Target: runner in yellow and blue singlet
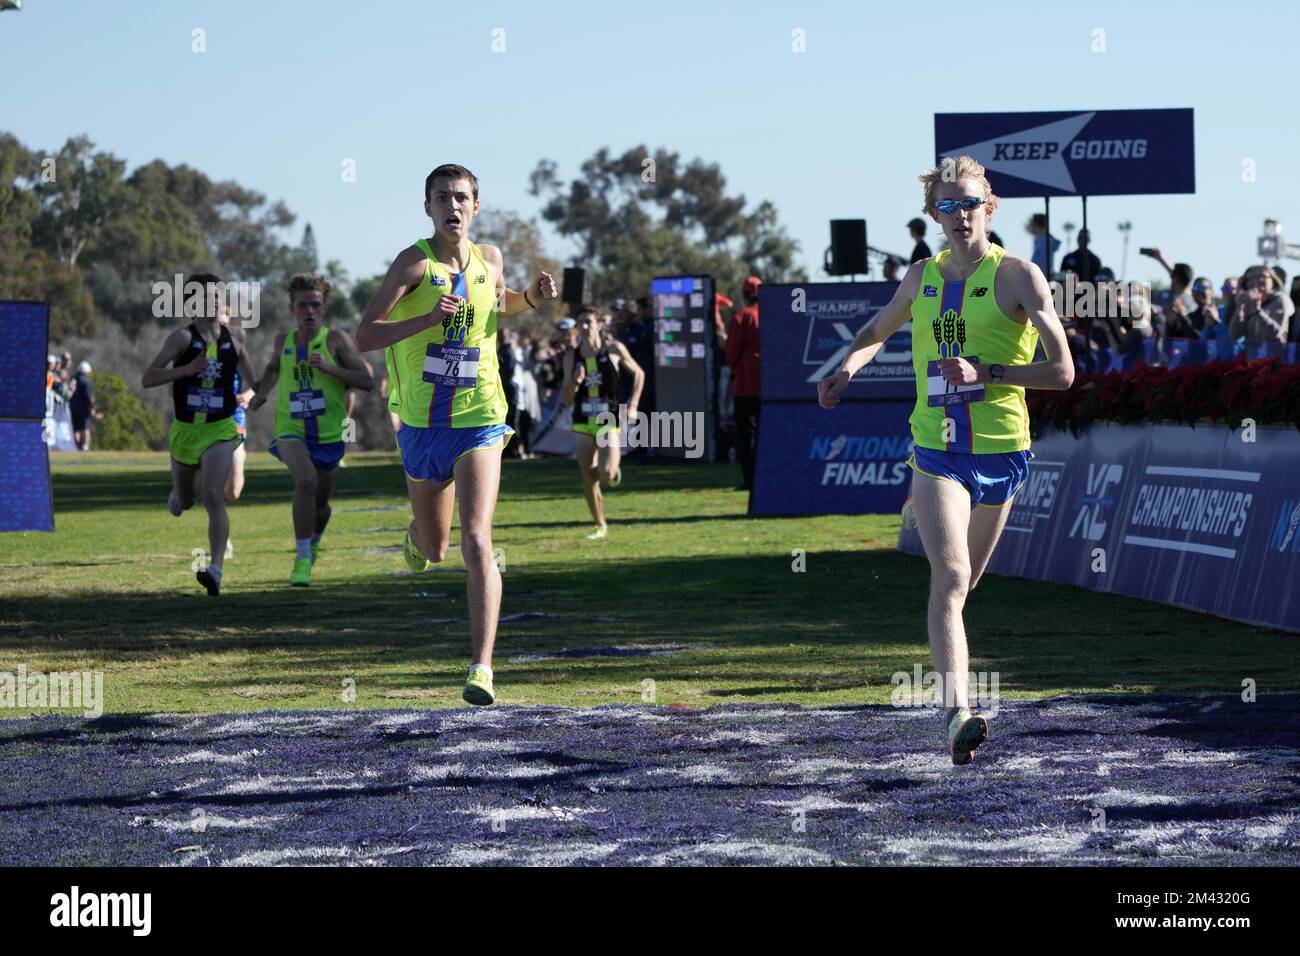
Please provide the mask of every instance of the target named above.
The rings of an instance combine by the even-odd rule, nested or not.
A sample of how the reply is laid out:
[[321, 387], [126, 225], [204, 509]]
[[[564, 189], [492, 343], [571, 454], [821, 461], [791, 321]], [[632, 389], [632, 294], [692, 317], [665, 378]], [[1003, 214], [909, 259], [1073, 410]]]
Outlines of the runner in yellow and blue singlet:
[[[917, 399], [909, 421], [914, 442], [912, 496], [904, 507], [904, 526], [915, 525], [932, 570], [927, 610], [927, 634], [945, 705], [944, 722], [948, 747], [954, 765], [968, 764], [988, 733], [987, 717], [970, 712], [969, 653], [962, 615], [968, 594], [980, 580], [1005, 526], [1012, 497], [1025, 481], [1031, 452], [1024, 388], [1065, 389], [1073, 382], [1074, 368], [1065, 333], [1054, 307], [1051, 290], [1037, 265], [1009, 254], [988, 239], [988, 220], [999, 204], [982, 165], [969, 156], [957, 156], [922, 174], [924, 209], [942, 228], [950, 249], [911, 265], [890, 302], [856, 335], [837, 373], [818, 382], [819, 403], [828, 410], [838, 405], [854, 374], [874, 358], [887, 339], [910, 319]], [[1040, 338], [1047, 359], [1032, 361]]]
[[445, 164], [434, 169], [425, 180], [424, 207], [435, 233], [398, 253], [356, 330], [359, 349], [384, 349], [388, 375], [389, 410], [399, 415], [398, 443], [413, 514], [403, 545], [405, 563], [412, 572], [425, 572], [447, 555], [453, 511], [459, 502], [461, 531], [460, 552], [466, 566], [472, 661], [462, 696], [469, 704], [488, 705], [496, 700], [491, 663], [501, 599], [501, 579], [490, 539], [501, 474], [501, 451], [511, 430], [505, 423], [507, 405], [497, 364], [497, 323], [559, 296], [553, 277], [541, 271], [522, 294], [506, 288], [501, 251], [494, 246], [471, 243], [468, 233], [480, 209], [478, 179], [461, 164]]
[[910, 421], [915, 448], [908, 464], [925, 475], [954, 480], [969, 492], [972, 506], [1000, 507], [1008, 502], [1025, 482], [1031, 457], [1028, 417], [1023, 388], [999, 383], [960, 386], [947, 383], [939, 368], [940, 361], [960, 357], [989, 368], [1029, 364], [1039, 338], [1032, 325], [1019, 323], [1006, 316], [997, 305], [996, 286], [998, 270], [1006, 250], [991, 243], [973, 274], [961, 281], [945, 280], [942, 269], [952, 254], [948, 249], [925, 261], [921, 282], [922, 294], [911, 304], [913, 364], [918, 383], [916, 403]]
[[296, 323], [295, 330], [278, 335], [258, 390], [249, 407], [253, 412], [261, 408], [271, 390], [278, 386], [275, 435], [267, 450], [286, 465], [294, 478], [294, 494], [291, 511], [295, 543], [295, 557], [289, 581], [291, 586], [310, 587], [312, 571], [319, 557], [321, 539], [331, 517], [330, 500], [334, 486], [334, 472], [341, 464], [347, 446], [343, 436], [348, 419], [349, 389], [372, 390], [373, 376], [347, 333], [323, 326], [331, 286], [323, 276], [302, 273], [292, 276], [288, 285], [289, 309]]

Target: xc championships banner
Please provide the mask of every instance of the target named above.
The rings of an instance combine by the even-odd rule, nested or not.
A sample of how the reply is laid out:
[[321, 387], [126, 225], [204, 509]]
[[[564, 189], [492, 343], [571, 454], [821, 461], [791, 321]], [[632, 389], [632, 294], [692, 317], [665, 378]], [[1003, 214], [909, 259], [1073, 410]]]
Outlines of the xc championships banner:
[[[995, 573], [1059, 582], [1162, 602], [1242, 621], [1300, 631], [1300, 589], [1290, 585], [1300, 577], [1300, 433], [1295, 428], [1264, 426], [1252, 435], [1220, 426], [1145, 425], [1133, 426], [1094, 424], [1079, 438], [1053, 430], [1034, 443], [1028, 483], [1014, 501], [1007, 528], [988, 568]], [[918, 534], [906, 530], [900, 533], [899, 548], [912, 554], [923, 554]]]
[[1192, 109], [1151, 109], [1049, 112], [935, 114], [936, 162], [967, 153], [984, 165], [994, 192], [1001, 197], [1082, 196], [1195, 193], [1193, 115]]
[[764, 284], [759, 300], [762, 405], [751, 515], [778, 515], [886, 513], [899, 510], [907, 496], [909, 470], [904, 463], [910, 452], [909, 416], [916, 396], [910, 349], [910, 323], [893, 336], [851, 383], [839, 407], [826, 411], [817, 404], [817, 382], [837, 369], [856, 334], [892, 299], [897, 282]]

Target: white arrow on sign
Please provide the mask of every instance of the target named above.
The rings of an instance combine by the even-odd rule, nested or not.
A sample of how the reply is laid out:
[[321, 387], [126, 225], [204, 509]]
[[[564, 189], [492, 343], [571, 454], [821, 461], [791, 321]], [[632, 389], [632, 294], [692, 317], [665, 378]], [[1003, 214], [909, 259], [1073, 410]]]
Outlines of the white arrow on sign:
[[948, 151], [943, 153], [942, 157], [970, 155], [989, 170], [1074, 193], [1074, 183], [1064, 160], [1066, 148], [1095, 115], [1095, 111], [1082, 114]]

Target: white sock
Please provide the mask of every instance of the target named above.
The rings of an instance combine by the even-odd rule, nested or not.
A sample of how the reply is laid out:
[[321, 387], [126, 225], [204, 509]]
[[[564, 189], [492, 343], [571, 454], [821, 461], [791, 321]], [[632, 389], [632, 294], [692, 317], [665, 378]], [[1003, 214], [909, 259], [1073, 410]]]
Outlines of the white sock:
[[474, 670], [478, 669], [486, 671], [489, 680], [492, 680], [493, 674], [492, 668], [488, 665], [480, 663], [471, 664], [470, 670], [471, 676]]
[[298, 559], [311, 558], [311, 548], [312, 538], [296, 539], [296, 556]]

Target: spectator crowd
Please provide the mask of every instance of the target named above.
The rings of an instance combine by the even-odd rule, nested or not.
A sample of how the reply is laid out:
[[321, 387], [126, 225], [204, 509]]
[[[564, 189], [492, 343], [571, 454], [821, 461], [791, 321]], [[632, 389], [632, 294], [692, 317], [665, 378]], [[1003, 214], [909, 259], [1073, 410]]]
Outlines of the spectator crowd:
[[[1285, 357], [1290, 351], [1286, 347], [1300, 342], [1300, 275], [1290, 280], [1281, 265], [1253, 264], [1218, 284], [1185, 262], [1170, 263], [1158, 247], [1141, 248], [1139, 253], [1155, 260], [1168, 276], [1168, 286], [1151, 294], [1144, 284], [1120, 281], [1091, 249], [1088, 229], [1079, 230], [1076, 248], [1065, 252], [1055, 266], [1062, 243], [1049, 233], [1045, 214], [1032, 214], [1024, 227], [1033, 239], [1029, 258], [1039, 266], [1058, 294], [1057, 309], [1065, 325], [1076, 366], [1081, 371], [1110, 363], [1130, 365], [1141, 360], [1159, 365], [1168, 362], [1181, 341], [1218, 342], [1213, 355], [1219, 359], [1231, 358], [1251, 345]], [[907, 223], [909, 239], [915, 243], [911, 257], [912, 263], [933, 254], [925, 240], [927, 222], [917, 217]], [[888, 255], [883, 264], [883, 279], [894, 282], [901, 278], [902, 256]], [[989, 233], [992, 241], [1005, 246], [995, 233]]]
[[47, 355], [46, 388], [46, 419], [52, 421], [57, 420], [59, 407], [65, 405], [70, 417], [74, 443], [77, 450], [91, 450], [91, 424], [104, 418], [96, 407], [93, 384], [91, 379], [92, 367], [88, 362], [82, 361], [74, 367], [71, 353], [65, 352], [60, 356]]

